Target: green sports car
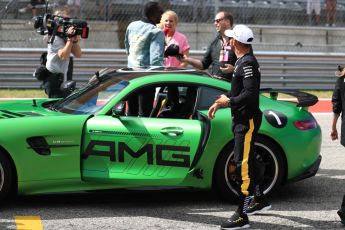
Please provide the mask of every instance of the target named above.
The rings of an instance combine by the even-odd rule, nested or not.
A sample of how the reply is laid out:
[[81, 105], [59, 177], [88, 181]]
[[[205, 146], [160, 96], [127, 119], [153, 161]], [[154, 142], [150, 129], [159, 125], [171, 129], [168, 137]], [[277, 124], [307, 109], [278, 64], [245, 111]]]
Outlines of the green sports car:
[[[85, 86], [73, 92], [64, 99], [38, 99], [0, 102], [0, 113], [0, 195], [1, 200], [15, 193], [23, 195], [56, 192], [85, 191], [106, 189], [155, 187], [159, 188], [180, 187], [203, 189], [214, 188], [227, 198], [235, 198], [237, 194], [235, 190], [236, 183], [232, 160], [233, 156], [233, 134], [231, 130], [231, 113], [229, 108], [220, 109], [212, 121], [207, 118], [208, 109], [218, 95], [225, 93], [232, 87], [230, 83], [211, 77], [208, 73], [200, 71], [175, 69], [165, 69], [161, 67], [141, 70], [125, 69], [104, 69], [96, 73]], [[266, 194], [270, 193], [286, 182], [299, 180], [316, 175], [320, 163], [321, 130], [312, 114], [308, 112], [308, 107], [317, 102], [317, 96], [297, 91], [283, 91], [295, 96], [296, 100], [285, 101], [277, 100], [278, 90], [264, 89], [259, 103], [264, 117], [256, 143], [257, 149], [256, 158], [261, 164], [264, 179], [262, 185]], [[147, 91], [154, 95], [144, 109], [150, 111], [149, 115], [128, 114], [139, 106], [132, 102], [134, 98], [144, 98]]]

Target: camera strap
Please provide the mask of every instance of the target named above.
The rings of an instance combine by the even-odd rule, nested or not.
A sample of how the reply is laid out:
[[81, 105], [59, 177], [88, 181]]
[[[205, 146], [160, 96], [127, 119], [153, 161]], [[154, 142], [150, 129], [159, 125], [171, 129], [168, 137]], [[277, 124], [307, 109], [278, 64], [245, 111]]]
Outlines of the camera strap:
[[53, 29], [52, 34], [48, 42], [48, 44], [52, 44], [54, 42], [56, 34], [57, 34], [58, 26], [55, 26]]

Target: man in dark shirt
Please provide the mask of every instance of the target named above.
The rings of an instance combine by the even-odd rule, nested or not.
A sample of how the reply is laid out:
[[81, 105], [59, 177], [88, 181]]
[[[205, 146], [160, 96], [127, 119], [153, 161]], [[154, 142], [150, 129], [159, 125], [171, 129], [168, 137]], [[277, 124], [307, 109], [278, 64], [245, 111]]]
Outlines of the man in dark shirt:
[[[234, 159], [236, 166], [237, 177], [240, 185], [237, 189], [240, 196], [240, 201], [237, 211], [225, 222], [221, 226], [222, 229], [235, 229], [248, 228], [249, 224], [248, 215], [264, 211], [270, 209], [271, 205], [267, 202], [259, 186], [260, 180], [258, 172], [252, 172], [257, 168], [254, 164], [256, 163], [254, 145], [256, 136], [262, 121], [262, 113], [259, 107], [259, 95], [261, 74], [259, 65], [255, 57], [252, 52], [251, 44], [254, 38], [252, 30], [244, 25], [236, 25], [233, 30], [226, 30], [224, 34], [231, 38], [230, 42], [231, 48], [235, 53], [238, 58], [235, 64], [235, 68], [233, 73], [231, 90], [225, 95], [221, 95], [210, 108], [208, 112], [208, 118], [213, 119], [216, 112], [220, 107], [230, 107], [232, 114], [232, 130], [234, 134]], [[249, 204], [252, 195], [254, 195], [253, 201]]]
[[224, 80], [231, 81], [232, 71], [233, 73], [234, 65], [236, 60], [236, 56], [231, 49], [229, 44], [229, 40], [227, 36], [225, 36], [224, 31], [232, 28], [233, 24], [233, 16], [229, 13], [224, 11], [220, 11], [216, 16], [214, 20], [214, 24], [217, 32], [217, 37], [212, 41], [207, 50], [202, 60], [200, 60], [189, 57], [184, 56], [181, 61], [186, 62], [196, 68], [204, 70], [209, 68], [211, 66], [210, 72], [213, 76], [218, 77]]
[[[340, 142], [344, 147], [345, 145], [345, 115], [344, 117], [345, 109], [345, 68], [340, 68], [339, 66], [339, 71], [336, 72], [336, 76], [338, 77], [335, 87], [333, 91], [332, 99], [333, 111], [333, 117], [331, 127], [331, 131], [330, 136], [333, 141], [338, 139], [339, 138], [337, 128], [337, 122], [339, 117], [341, 116], [341, 133]], [[341, 207], [337, 212], [341, 219], [341, 223], [345, 225], [345, 196], [344, 194], [342, 202]]]

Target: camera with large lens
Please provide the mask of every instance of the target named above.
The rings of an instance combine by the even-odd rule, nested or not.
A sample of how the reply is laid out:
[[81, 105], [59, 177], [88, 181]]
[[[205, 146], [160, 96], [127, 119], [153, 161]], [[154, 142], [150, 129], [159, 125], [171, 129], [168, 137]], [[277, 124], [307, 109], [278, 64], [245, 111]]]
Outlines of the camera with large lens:
[[[51, 36], [55, 37], [56, 35], [62, 38], [71, 37], [78, 35], [79, 35], [84, 39], [88, 38], [89, 30], [88, 24], [85, 20], [77, 19], [64, 18], [64, 17], [48, 14], [47, 13], [42, 16], [36, 16], [34, 19], [34, 28], [38, 30], [36, 31], [42, 35], [43, 35], [47, 34]], [[73, 34], [68, 34], [67, 32], [70, 27], [74, 27], [75, 29], [75, 33]]]

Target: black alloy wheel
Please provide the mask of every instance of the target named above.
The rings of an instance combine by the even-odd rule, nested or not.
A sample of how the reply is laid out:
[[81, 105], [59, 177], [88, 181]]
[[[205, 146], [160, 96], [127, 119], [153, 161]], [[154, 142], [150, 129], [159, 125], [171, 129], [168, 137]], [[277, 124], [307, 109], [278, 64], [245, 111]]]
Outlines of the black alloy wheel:
[[[256, 159], [262, 171], [261, 187], [264, 192], [267, 196], [280, 187], [283, 181], [284, 176], [285, 172], [285, 162], [281, 150], [272, 141], [267, 138], [260, 136], [258, 136], [255, 143], [256, 149]], [[236, 179], [235, 168], [233, 161], [234, 154], [233, 149], [233, 145], [228, 145], [223, 151], [217, 161], [215, 174], [214, 180], [216, 188], [220, 193], [226, 200], [234, 201], [238, 197], [238, 193], [235, 187], [238, 187], [238, 183]]]

